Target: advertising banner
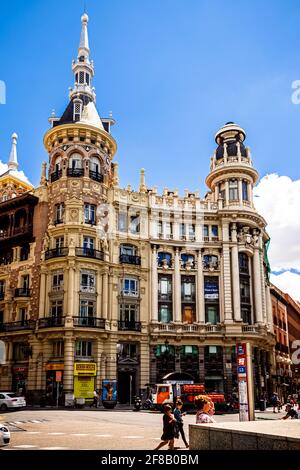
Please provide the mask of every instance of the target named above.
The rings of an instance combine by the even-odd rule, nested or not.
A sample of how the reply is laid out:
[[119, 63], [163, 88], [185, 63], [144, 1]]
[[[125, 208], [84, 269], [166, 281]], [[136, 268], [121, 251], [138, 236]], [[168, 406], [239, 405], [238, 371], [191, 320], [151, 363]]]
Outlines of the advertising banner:
[[237, 367], [238, 387], [239, 407], [239, 421], [245, 421], [254, 420], [254, 405], [253, 394], [252, 371], [251, 347], [249, 343], [241, 343], [237, 345], [236, 349]]
[[111, 401], [117, 401], [117, 381], [115, 380], [110, 380], [104, 379], [106, 380], [102, 380], [102, 401], [110, 402]]

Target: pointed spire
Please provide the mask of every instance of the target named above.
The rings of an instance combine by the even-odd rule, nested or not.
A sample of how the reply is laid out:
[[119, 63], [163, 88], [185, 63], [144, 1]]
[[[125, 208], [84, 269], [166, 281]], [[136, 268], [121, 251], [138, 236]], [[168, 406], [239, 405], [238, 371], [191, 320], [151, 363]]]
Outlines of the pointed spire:
[[147, 191], [147, 188], [145, 184], [145, 171], [143, 167], [140, 171], [140, 179], [139, 192], [144, 193], [148, 192]]
[[78, 55], [76, 61], [73, 60], [72, 67], [74, 75], [74, 87], [70, 91], [70, 99], [83, 94], [89, 97], [91, 101], [95, 102], [96, 98], [95, 92], [92, 86], [92, 79], [94, 75], [94, 70], [93, 61], [90, 61], [89, 53], [90, 54], [88, 35], [88, 16], [85, 12], [81, 18], [82, 27], [81, 31], [80, 40], [78, 51]]
[[88, 31], [87, 27], [88, 21], [88, 14], [84, 13], [81, 18], [82, 28], [81, 32], [79, 48], [78, 53], [78, 57], [83, 56], [84, 56], [88, 57], [89, 55], [90, 49], [89, 51]]
[[12, 143], [10, 155], [8, 163], [8, 169], [12, 170], [16, 170], [18, 169], [17, 150], [17, 141], [18, 137], [16, 133], [13, 133], [12, 136]]

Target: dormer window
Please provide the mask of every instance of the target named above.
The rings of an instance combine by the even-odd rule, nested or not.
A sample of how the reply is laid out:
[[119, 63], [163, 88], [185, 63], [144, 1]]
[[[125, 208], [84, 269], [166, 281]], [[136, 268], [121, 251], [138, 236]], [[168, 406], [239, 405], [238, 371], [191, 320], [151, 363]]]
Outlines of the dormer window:
[[75, 122], [80, 121], [82, 112], [82, 102], [79, 98], [75, 98], [73, 104], [74, 104], [73, 113], [73, 119]]
[[79, 74], [79, 84], [84, 84], [84, 75], [85, 75], [83, 71], [80, 71]]
[[90, 77], [88, 73], [86, 73], [86, 83], [89, 87], [90, 83]]

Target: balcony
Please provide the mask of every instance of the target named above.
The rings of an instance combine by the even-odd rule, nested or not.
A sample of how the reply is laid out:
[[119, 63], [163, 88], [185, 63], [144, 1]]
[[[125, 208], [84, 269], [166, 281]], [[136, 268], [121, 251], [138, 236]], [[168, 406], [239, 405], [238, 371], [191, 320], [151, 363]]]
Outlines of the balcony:
[[84, 222], [86, 224], [92, 225], [96, 225], [96, 220], [94, 219], [85, 219]]
[[85, 248], [77, 247], [75, 251], [76, 255], [76, 256], [92, 258], [103, 261], [104, 259], [104, 254], [102, 251], [96, 250], [92, 248]]
[[22, 330], [34, 330], [36, 324], [35, 320], [26, 320], [22, 321], [4, 323], [0, 324], [0, 332], [6, 332]]
[[61, 248], [50, 249], [52, 250], [47, 250], [45, 253], [45, 259], [47, 260], [53, 258], [67, 256], [68, 254], [68, 247], [59, 247]]
[[82, 177], [84, 174], [84, 169], [82, 168], [67, 168], [67, 176], [74, 177]]
[[15, 295], [13, 296], [18, 297], [30, 297], [31, 295], [31, 289], [25, 288], [18, 288], [16, 289], [15, 290]]
[[101, 318], [93, 317], [73, 317], [73, 324], [74, 326], [87, 327], [98, 328], [105, 329], [105, 319]]
[[50, 176], [50, 180], [51, 182], [55, 182], [57, 180], [61, 178], [62, 174], [62, 170], [60, 170], [53, 172]]
[[61, 218], [56, 218], [58, 219], [54, 220], [53, 224], [54, 222], [54, 226], [55, 225], [63, 224], [64, 222], [65, 221]]
[[21, 227], [17, 227], [6, 229], [0, 229], [0, 239], [6, 239], [15, 237], [22, 236], [29, 234], [32, 232], [32, 224], [25, 224], [25, 225]]
[[164, 294], [159, 292], [158, 295], [158, 301], [161, 302], [172, 302], [172, 293], [170, 293]]
[[258, 327], [253, 325], [245, 325], [243, 326], [242, 327], [242, 332], [245, 333], [254, 333], [254, 334], [258, 333]]
[[141, 322], [131, 321], [118, 321], [118, 330], [125, 331], [135, 331], [140, 332], [141, 330]]
[[119, 262], [122, 263], [124, 263], [136, 265], [141, 265], [141, 257], [133, 255], [121, 254], [119, 258]]
[[102, 183], [103, 181], [103, 175], [95, 171], [90, 170], [89, 173], [89, 177], [94, 180]]
[[47, 317], [43, 318], [40, 318], [38, 321], [39, 328], [43, 328], [58, 327], [64, 326], [64, 317]]

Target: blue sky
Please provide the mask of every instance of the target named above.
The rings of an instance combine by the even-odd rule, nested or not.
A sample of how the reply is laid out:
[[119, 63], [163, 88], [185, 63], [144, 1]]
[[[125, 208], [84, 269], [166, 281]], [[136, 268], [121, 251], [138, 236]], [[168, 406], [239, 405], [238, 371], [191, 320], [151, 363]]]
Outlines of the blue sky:
[[[300, 177], [300, 163], [297, 140], [300, 117], [300, 107], [291, 103], [291, 83], [300, 78], [299, 34], [300, 4], [295, 1], [260, 1], [142, 0], [115, 0], [105, 1], [87, 0], [91, 54], [95, 62], [96, 74], [94, 82], [97, 94], [97, 106], [102, 116], [112, 110], [117, 123], [112, 132], [119, 144], [116, 159], [119, 163], [121, 183], [137, 185], [139, 167], [146, 167], [147, 184], [180, 189], [200, 189], [200, 195], [205, 193], [204, 180], [209, 168], [209, 158], [215, 148], [214, 133], [225, 121], [232, 120], [241, 124], [247, 131], [247, 143], [251, 148], [255, 164], [261, 175], [276, 172], [296, 178]], [[68, 87], [72, 85], [71, 60], [76, 57], [80, 32], [80, 19], [84, 4], [84, 0], [18, 1], [1, 0], [2, 24], [0, 32], [2, 66], [0, 77], [7, 85], [7, 105], [0, 105], [0, 159], [5, 161], [9, 152], [11, 132], [16, 131], [19, 136], [19, 158], [22, 168], [35, 184], [39, 181], [41, 160], [47, 158], [43, 146], [43, 136], [48, 127], [48, 118], [53, 107], [60, 115], [67, 103]]]
[[[119, 163], [121, 185], [131, 184], [137, 188], [140, 168], [145, 167], [147, 185], [162, 188], [200, 190], [200, 196], [205, 194], [205, 178], [209, 170], [210, 156], [215, 148], [214, 134], [226, 121], [235, 121], [245, 128], [255, 165], [262, 177], [272, 173], [291, 178], [265, 180], [258, 190], [260, 196], [259, 209], [268, 219], [270, 204], [273, 212], [269, 227], [274, 242], [271, 246], [271, 261], [277, 272], [288, 272], [275, 278], [286, 279], [285, 290], [290, 289], [300, 300], [300, 250], [299, 239], [300, 223], [293, 228], [294, 240], [289, 235], [289, 228], [299, 212], [300, 196], [300, 153], [298, 142], [300, 119], [300, 106], [292, 103], [292, 82], [300, 79], [299, 31], [300, 17], [300, 3], [292, 0], [239, 1], [235, 0], [86, 0], [89, 23], [90, 48], [96, 71], [94, 82], [97, 94], [97, 107], [103, 117], [111, 111], [118, 124], [111, 130], [118, 143], [118, 152], [115, 158]], [[16, 131], [19, 136], [18, 152], [20, 165], [34, 185], [38, 184], [42, 159], [48, 159], [43, 146], [43, 136], [49, 127], [48, 120], [53, 107], [60, 116], [68, 103], [68, 87], [73, 85], [71, 62], [77, 55], [81, 25], [80, 18], [84, 8], [84, 0], [17, 0], [1, 0], [1, 65], [0, 80], [6, 81], [7, 103], [0, 106], [0, 160], [6, 161], [9, 155], [11, 134]], [[281, 221], [287, 210], [279, 208], [282, 201], [275, 205], [271, 189], [278, 198], [278, 184], [282, 183], [290, 208], [286, 224], [279, 233], [275, 220]], [[283, 244], [290, 252], [285, 261], [280, 259]]]

